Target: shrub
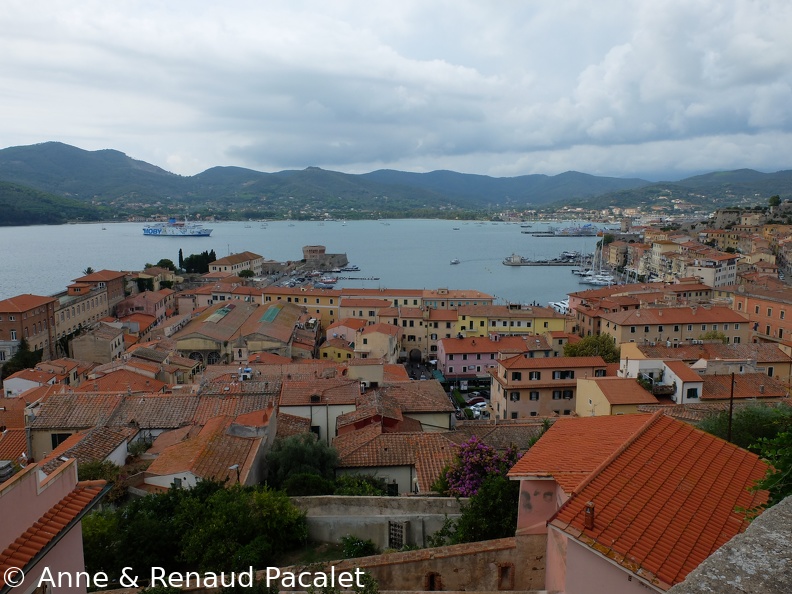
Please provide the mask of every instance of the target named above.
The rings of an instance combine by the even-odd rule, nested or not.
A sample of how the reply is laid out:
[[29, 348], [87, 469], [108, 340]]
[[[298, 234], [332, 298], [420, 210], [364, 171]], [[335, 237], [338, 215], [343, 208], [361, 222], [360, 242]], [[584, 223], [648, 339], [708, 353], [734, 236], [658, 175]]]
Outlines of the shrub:
[[343, 554], [345, 558], [352, 558], [368, 556], [378, 554], [379, 551], [373, 541], [369, 539], [365, 540], [351, 535], [348, 535], [341, 538]]
[[289, 496], [307, 496], [328, 495], [333, 494], [336, 488], [335, 483], [331, 480], [326, 479], [317, 474], [311, 473], [292, 474], [284, 481], [282, 487]]

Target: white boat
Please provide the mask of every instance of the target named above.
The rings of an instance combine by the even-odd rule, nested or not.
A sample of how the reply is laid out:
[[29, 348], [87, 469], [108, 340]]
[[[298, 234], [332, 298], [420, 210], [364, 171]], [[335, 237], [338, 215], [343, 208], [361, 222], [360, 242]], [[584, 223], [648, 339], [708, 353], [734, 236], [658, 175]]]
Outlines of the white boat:
[[349, 272], [350, 271], [355, 272], [360, 271], [360, 268], [356, 265], [348, 265], [340, 269], [343, 271]]
[[460, 264], [460, 260], [455, 258], [456, 259], [452, 259], [450, 262], [451, 265], [455, 265]]
[[338, 282], [338, 278], [329, 276], [324, 276], [320, 278], [318, 282], [322, 284], [330, 285], [334, 284]]
[[189, 237], [207, 237], [211, 235], [212, 229], [203, 227], [200, 223], [181, 222], [177, 222], [175, 218], [171, 218], [167, 223], [157, 223], [144, 226], [143, 230], [143, 234], [149, 236], [166, 236]]
[[569, 299], [567, 298], [559, 301], [549, 302], [550, 307], [559, 313], [566, 315], [570, 313], [569, 304]]

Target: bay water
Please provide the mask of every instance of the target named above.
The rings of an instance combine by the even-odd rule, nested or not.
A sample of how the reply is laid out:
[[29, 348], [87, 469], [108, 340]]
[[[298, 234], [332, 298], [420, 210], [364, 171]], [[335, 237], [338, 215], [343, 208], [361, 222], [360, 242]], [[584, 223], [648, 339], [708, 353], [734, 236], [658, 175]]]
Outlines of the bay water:
[[[516, 267], [503, 265], [502, 261], [513, 253], [532, 259], [551, 259], [566, 251], [594, 252], [598, 237], [532, 237], [528, 232], [547, 231], [547, 223], [533, 223], [530, 229], [521, 227], [518, 223], [439, 220], [383, 220], [378, 221], [272, 222], [221, 222], [205, 224], [213, 230], [211, 237], [144, 237], [141, 223], [76, 224], [55, 226], [0, 227], [0, 300], [22, 293], [48, 295], [61, 291], [85, 269], [140, 270], [146, 264], [166, 258], [178, 263], [179, 248], [185, 256], [213, 249], [218, 257], [247, 250], [277, 261], [300, 260], [304, 245], [325, 245], [327, 253], [346, 253], [350, 263], [360, 267], [360, 272], [347, 272], [342, 275], [379, 280], [340, 280], [336, 287], [428, 289], [474, 289], [493, 295], [501, 302], [546, 304], [561, 299], [569, 292], [586, 289], [571, 272], [572, 267]], [[552, 225], [562, 227], [574, 224], [561, 222]]]

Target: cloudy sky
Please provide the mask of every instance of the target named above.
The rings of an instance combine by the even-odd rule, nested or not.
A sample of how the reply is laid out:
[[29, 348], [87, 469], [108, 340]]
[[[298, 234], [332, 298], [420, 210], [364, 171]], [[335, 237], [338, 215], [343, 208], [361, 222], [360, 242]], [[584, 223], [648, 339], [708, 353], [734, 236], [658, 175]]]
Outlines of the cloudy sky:
[[530, 0], [489, 2], [461, 0], [402, 0], [390, 2], [348, 0], [108, 1], [4, 0], [0, 14], [0, 148], [56, 140], [90, 150], [113, 148], [176, 173], [191, 175], [216, 165], [233, 165], [268, 171], [316, 166], [355, 174], [384, 168], [421, 172], [444, 169], [497, 176], [578, 171], [599, 175], [675, 180], [692, 173], [747, 167], [766, 172], [792, 168], [792, 8], [790, 0]]

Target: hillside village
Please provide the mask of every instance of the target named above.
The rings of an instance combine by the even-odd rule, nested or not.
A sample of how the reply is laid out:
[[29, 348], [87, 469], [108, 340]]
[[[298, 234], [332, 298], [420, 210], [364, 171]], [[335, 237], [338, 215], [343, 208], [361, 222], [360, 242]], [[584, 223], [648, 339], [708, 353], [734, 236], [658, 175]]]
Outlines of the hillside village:
[[[387, 498], [300, 498], [312, 540], [333, 542], [348, 534], [371, 540], [381, 549], [410, 550], [336, 562], [337, 569], [364, 567], [382, 591], [435, 591], [673, 592], [722, 545], [745, 532], [750, 523], [738, 511], [764, 504], [768, 492], [749, 490], [769, 469], [760, 456], [696, 428], [708, 416], [748, 405], [789, 406], [792, 383], [792, 291], [786, 283], [792, 261], [792, 226], [769, 222], [773, 213], [723, 208], [704, 225], [673, 230], [627, 222], [602, 245], [602, 258], [625, 282], [570, 293], [565, 308], [500, 302], [484, 292], [464, 289], [338, 289], [280, 282], [337, 264], [320, 246], [305, 246], [302, 262], [283, 264], [248, 251], [216, 260], [200, 275], [155, 265], [139, 271], [89, 270], [53, 296], [24, 294], [0, 301], [0, 363], [7, 365], [27, 352], [41, 358], [30, 367], [3, 374], [0, 421], [0, 568], [18, 567], [35, 576], [47, 555], [74, 572], [84, 566], [79, 523], [108, 493], [104, 480], [77, 480], [81, 465], [107, 460], [120, 467], [135, 459], [122, 485], [130, 497], [143, 497], [215, 479], [228, 487], [267, 482], [267, 456], [279, 440], [306, 434], [338, 451], [337, 475], [376, 475], [386, 487]], [[462, 444], [474, 437], [499, 453], [513, 446], [523, 455], [507, 474], [520, 488], [516, 532], [509, 538], [427, 548], [446, 515], [460, 513], [455, 499], [437, 497], [436, 484]], [[597, 336], [620, 350], [617, 357], [578, 348]]]

